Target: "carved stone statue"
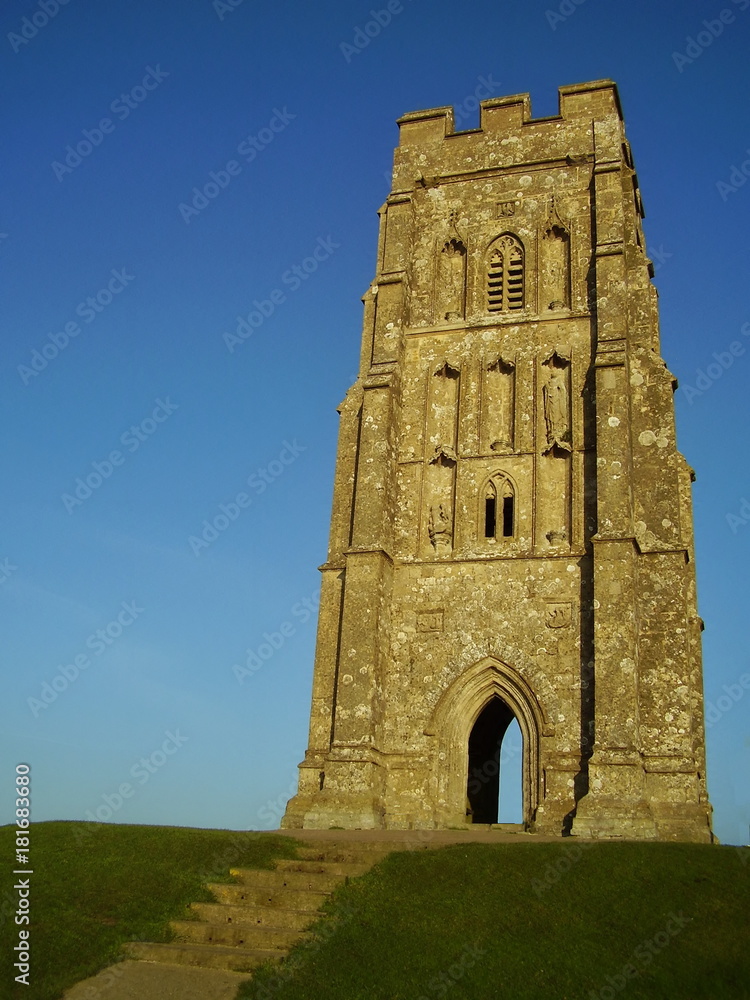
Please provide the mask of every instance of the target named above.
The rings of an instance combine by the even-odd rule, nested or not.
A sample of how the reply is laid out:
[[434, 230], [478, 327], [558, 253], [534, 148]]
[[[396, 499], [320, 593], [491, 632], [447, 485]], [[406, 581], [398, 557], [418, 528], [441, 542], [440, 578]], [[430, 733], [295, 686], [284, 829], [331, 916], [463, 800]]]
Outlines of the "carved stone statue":
[[441, 252], [439, 272], [440, 277], [438, 291], [441, 302], [438, 319], [443, 320], [454, 321], [464, 316], [465, 286], [465, 267], [466, 249], [461, 240], [453, 238], [446, 242]]
[[450, 516], [444, 503], [431, 506], [428, 528], [430, 539], [437, 552], [445, 551], [450, 548], [452, 537], [452, 528]]
[[549, 380], [543, 387], [544, 405], [544, 411], [547, 434], [547, 450], [551, 450], [555, 445], [567, 451], [571, 451], [568, 409], [568, 394], [564, 375], [560, 370], [553, 369]]

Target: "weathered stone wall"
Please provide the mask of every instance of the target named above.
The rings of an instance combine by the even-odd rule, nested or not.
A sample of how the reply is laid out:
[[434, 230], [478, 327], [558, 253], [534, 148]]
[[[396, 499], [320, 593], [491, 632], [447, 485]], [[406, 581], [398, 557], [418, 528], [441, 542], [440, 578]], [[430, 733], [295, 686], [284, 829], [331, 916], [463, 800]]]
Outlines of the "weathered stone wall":
[[560, 116], [533, 121], [527, 95], [485, 101], [479, 129], [454, 134], [451, 108], [412, 113], [401, 119], [392, 191], [382, 210], [377, 275], [366, 296], [360, 375], [343, 406], [329, 554], [324, 573], [308, 753], [285, 826], [431, 828], [465, 823], [469, 733], [487, 701], [498, 696], [513, 710], [524, 738], [524, 809], [527, 826], [545, 832], [706, 840], [710, 837], [704, 763], [700, 643], [693, 574], [689, 471], [676, 449], [671, 377], [659, 355], [656, 300], [642, 230], [642, 204], [614, 84], [603, 81], [560, 90]]

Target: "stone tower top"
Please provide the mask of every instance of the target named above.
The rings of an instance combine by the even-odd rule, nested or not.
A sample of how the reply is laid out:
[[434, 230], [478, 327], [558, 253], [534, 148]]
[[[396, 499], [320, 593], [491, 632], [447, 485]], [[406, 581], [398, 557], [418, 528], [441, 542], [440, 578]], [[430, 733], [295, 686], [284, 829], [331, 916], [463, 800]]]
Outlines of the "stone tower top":
[[581, 157], [595, 161], [625, 159], [632, 167], [632, 157], [625, 138], [622, 111], [616, 84], [608, 79], [559, 88], [559, 115], [533, 119], [530, 94], [523, 94], [494, 98], [481, 102], [479, 128], [455, 131], [453, 108], [449, 106], [411, 112], [398, 119], [400, 135], [394, 158], [393, 193], [412, 190], [416, 183], [428, 184], [438, 177], [444, 179], [452, 174], [488, 171], [511, 168], [517, 170], [533, 163], [540, 167], [555, 161], [580, 162]]
[[528, 124], [554, 123], [562, 120], [583, 119], [587, 121], [613, 116], [623, 119], [617, 85], [610, 79], [559, 87], [559, 115], [535, 119], [531, 118], [531, 101], [529, 93], [492, 98], [480, 103], [480, 128], [456, 132], [454, 126], [453, 108], [449, 106], [407, 113], [398, 120], [401, 146], [426, 145], [447, 137], [458, 136], [465, 137], [477, 132], [507, 132]]

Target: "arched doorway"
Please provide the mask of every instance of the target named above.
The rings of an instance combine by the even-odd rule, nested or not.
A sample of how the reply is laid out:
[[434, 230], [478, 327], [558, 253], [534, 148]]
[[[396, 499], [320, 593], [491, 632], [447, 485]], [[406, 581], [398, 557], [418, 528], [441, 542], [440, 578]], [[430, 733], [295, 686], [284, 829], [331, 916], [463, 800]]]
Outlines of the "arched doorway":
[[[467, 812], [473, 823], [486, 824], [495, 824], [499, 822], [521, 822], [522, 816], [512, 815], [520, 792], [521, 773], [518, 741], [520, 734], [515, 716], [511, 709], [501, 698], [494, 696], [486, 704], [477, 717], [469, 735], [468, 746]], [[509, 747], [504, 746], [506, 735], [511, 728], [515, 741], [508, 740]]]
[[[518, 671], [493, 656], [488, 656], [472, 664], [460, 672], [438, 701], [426, 733], [438, 737], [435, 777], [437, 798], [436, 821], [437, 827], [449, 827], [473, 821], [467, 813], [467, 777], [469, 773], [469, 737], [480, 715], [495, 698], [511, 712], [505, 740], [510, 745], [502, 747], [500, 763], [502, 769], [504, 756], [508, 756], [518, 780], [517, 808], [518, 820], [528, 828], [533, 826], [540, 797], [541, 776], [540, 761], [540, 737], [554, 735], [554, 730], [543, 711], [541, 701]], [[514, 822], [506, 816], [501, 822]]]

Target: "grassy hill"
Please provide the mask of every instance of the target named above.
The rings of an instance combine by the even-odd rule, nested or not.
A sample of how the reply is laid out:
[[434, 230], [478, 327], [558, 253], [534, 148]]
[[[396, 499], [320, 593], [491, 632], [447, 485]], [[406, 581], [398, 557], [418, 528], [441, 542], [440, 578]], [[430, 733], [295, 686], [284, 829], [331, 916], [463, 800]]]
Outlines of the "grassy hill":
[[[365, 876], [338, 890], [315, 939], [295, 949], [283, 967], [261, 969], [239, 995], [256, 1000], [478, 1000], [544, 998], [552, 1000], [608, 1000], [622, 996], [632, 1000], [720, 1000], [750, 997], [750, 850], [730, 847], [562, 841], [558, 843], [465, 844], [428, 852], [391, 855]], [[274, 857], [290, 857], [294, 845], [270, 834], [93, 824], [47, 823], [33, 826], [32, 985], [5, 993], [6, 984], [13, 984], [11, 949], [17, 939], [9, 893], [13, 876], [7, 875], [0, 896], [0, 925], [3, 943], [0, 996], [56, 1000], [63, 989], [117, 959], [122, 942], [132, 939], [167, 940], [166, 920], [181, 916], [187, 903], [211, 898], [202, 883], [227, 878], [229, 866], [268, 867]], [[0, 856], [12, 859], [13, 827], [0, 828]]]
[[239, 996], [260, 1000], [416, 1000], [493, 1000], [500, 997], [516, 1000], [607, 1000], [624, 995], [630, 1000], [724, 1000], [750, 997], [750, 850], [693, 845], [560, 842], [454, 846], [422, 854], [393, 854], [371, 872], [337, 892], [332, 909], [333, 922], [321, 927], [322, 938], [291, 953], [288, 972], [268, 968], [260, 971]]
[[29, 1000], [56, 1000], [66, 988], [120, 959], [122, 943], [131, 940], [168, 941], [167, 920], [184, 915], [184, 909], [191, 901], [209, 901], [213, 898], [203, 883], [210, 881], [229, 881], [229, 866], [272, 867], [273, 857], [293, 857], [296, 851], [287, 838], [254, 833], [108, 824], [51, 822], [32, 824], [30, 854], [34, 874], [31, 878], [31, 986], [14, 983], [12, 948], [18, 941], [18, 928], [14, 924], [15, 903], [13, 867], [15, 827], [0, 827], [0, 857], [5, 861], [0, 899], [0, 939], [3, 945], [0, 960], [0, 998], [25, 998]]

